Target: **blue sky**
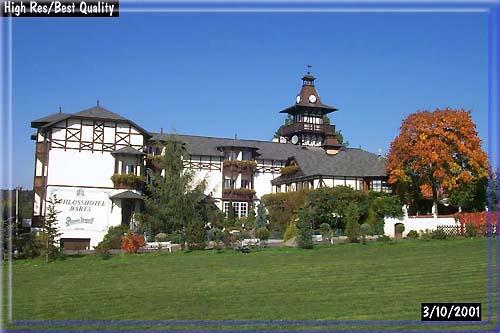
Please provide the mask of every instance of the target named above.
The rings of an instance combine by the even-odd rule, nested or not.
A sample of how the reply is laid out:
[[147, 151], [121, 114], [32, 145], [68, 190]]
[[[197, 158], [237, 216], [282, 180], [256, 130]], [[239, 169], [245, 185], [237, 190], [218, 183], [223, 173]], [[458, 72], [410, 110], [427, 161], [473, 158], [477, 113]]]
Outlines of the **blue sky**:
[[150, 131], [164, 130], [188, 134], [228, 137], [269, 140], [285, 118], [278, 111], [293, 104], [308, 63], [312, 65], [312, 72], [317, 78], [316, 85], [323, 102], [340, 109], [331, 115], [332, 122], [343, 132], [351, 147], [361, 147], [369, 151], [386, 153], [404, 117], [418, 110], [448, 107], [470, 109], [486, 150], [488, 129], [487, 116], [488, 87], [487, 66], [487, 18], [485, 13], [168, 13], [123, 14], [117, 19], [16, 19], [13, 26], [14, 185], [32, 188], [34, 143], [29, 138], [31, 134], [30, 121], [57, 111], [60, 105], [64, 112], [76, 112], [95, 105], [98, 98], [102, 106], [131, 119]]

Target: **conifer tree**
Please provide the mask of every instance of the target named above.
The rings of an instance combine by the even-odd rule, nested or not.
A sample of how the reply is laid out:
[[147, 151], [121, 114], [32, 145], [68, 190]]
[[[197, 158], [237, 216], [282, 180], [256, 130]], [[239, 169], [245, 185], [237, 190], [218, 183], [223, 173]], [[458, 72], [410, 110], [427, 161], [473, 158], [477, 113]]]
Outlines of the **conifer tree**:
[[46, 262], [60, 251], [59, 246], [59, 240], [57, 239], [61, 234], [59, 231], [57, 224], [58, 222], [57, 215], [61, 212], [56, 210], [56, 205], [62, 202], [62, 200], [57, 198], [56, 194], [52, 194], [47, 201], [47, 210], [46, 215], [43, 222], [43, 234], [45, 246]]
[[[198, 206], [204, 197], [205, 180], [195, 184], [194, 173], [190, 170], [184, 168], [183, 161], [188, 157], [185, 152], [182, 143], [176, 141], [174, 136], [170, 136], [166, 141], [164, 145], [164, 154], [157, 159], [161, 172], [148, 170], [151, 181], [146, 187], [145, 205], [146, 209], [143, 220], [147, 227], [155, 234], [159, 232], [168, 232], [181, 231], [182, 236], [186, 230], [198, 233], [200, 229], [201, 219]], [[183, 235], [182, 245], [186, 239]]]
[[263, 203], [259, 203], [259, 204], [257, 207], [257, 215], [255, 221], [255, 229], [266, 227], [267, 223], [267, 214], [264, 206]]

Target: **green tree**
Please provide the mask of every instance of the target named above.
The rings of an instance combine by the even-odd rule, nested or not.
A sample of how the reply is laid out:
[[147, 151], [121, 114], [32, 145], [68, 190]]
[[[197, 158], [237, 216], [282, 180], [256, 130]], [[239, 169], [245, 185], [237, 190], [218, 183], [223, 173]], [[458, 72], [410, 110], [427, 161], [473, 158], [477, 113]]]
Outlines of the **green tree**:
[[57, 198], [58, 197], [54, 194], [47, 199], [46, 205], [46, 215], [43, 221], [43, 238], [45, 246], [44, 250], [46, 257], [46, 263], [50, 259], [57, 255], [60, 251], [58, 238], [61, 234], [57, 226], [58, 220], [57, 215], [61, 212], [56, 210], [56, 205], [62, 202], [62, 200]]
[[267, 223], [267, 215], [265, 207], [263, 203], [261, 201], [257, 207], [257, 215], [255, 221], [255, 229], [266, 227]]
[[225, 221], [225, 226], [230, 228], [234, 228], [236, 226], [236, 222], [237, 218], [235, 209], [232, 202], [229, 202], [229, 205], [226, 218]]
[[280, 131], [284, 126], [288, 126], [288, 125], [292, 124], [293, 120], [292, 114], [291, 116], [289, 113], [285, 119], [284, 124], [278, 128], [275, 132], [273, 136], [273, 138], [279, 138], [280, 136]]
[[197, 229], [202, 220], [199, 208], [200, 202], [205, 199], [204, 191], [205, 187], [205, 182], [204, 180], [195, 185], [194, 180], [194, 171], [184, 168], [183, 161], [188, 158], [181, 142], [175, 140], [175, 136], [170, 136], [166, 141], [164, 145], [164, 154], [157, 159], [161, 172], [148, 170], [150, 176], [151, 182], [146, 185], [145, 202], [146, 209], [142, 219], [146, 229], [154, 235], [160, 232], [164, 232], [171, 233], [179, 230], [183, 235], [187, 228], [192, 231]]
[[354, 203], [350, 203], [347, 207], [345, 211], [346, 229], [346, 234], [350, 242], [357, 242], [360, 234], [359, 215], [359, 211], [358, 206]]
[[373, 230], [371, 225], [367, 223], [363, 223], [360, 227], [360, 232], [362, 239], [362, 244], [366, 244], [366, 236], [372, 233], [372, 229]]
[[312, 217], [309, 210], [304, 209], [300, 209], [298, 214], [297, 229], [297, 244], [300, 248], [309, 249], [313, 248], [312, 234], [313, 232], [313, 222]]

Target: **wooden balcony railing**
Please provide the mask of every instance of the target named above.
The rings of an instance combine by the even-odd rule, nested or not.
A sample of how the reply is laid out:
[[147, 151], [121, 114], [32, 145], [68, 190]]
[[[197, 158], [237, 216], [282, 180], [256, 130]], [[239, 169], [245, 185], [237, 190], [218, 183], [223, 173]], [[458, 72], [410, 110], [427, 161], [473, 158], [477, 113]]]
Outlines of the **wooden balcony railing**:
[[252, 189], [241, 188], [235, 189], [228, 188], [224, 188], [222, 192], [222, 199], [225, 200], [233, 200], [248, 201], [253, 200], [254, 197], [256, 192]]
[[111, 178], [116, 189], [130, 189], [141, 190], [144, 188], [145, 184], [145, 177], [131, 174], [114, 174]]
[[314, 133], [335, 134], [335, 125], [316, 124], [300, 122], [298, 122], [290, 125], [284, 126], [280, 129], [280, 136], [289, 136], [295, 133], [302, 132]]

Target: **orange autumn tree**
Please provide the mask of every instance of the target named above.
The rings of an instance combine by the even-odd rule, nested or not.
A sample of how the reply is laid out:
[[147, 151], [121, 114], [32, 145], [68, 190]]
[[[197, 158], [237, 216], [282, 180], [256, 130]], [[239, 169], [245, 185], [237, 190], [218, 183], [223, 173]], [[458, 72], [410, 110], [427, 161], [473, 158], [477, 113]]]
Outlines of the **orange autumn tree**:
[[437, 215], [437, 204], [439, 199], [446, 196], [452, 191], [475, 180], [483, 178], [488, 176], [488, 167], [487, 156], [481, 148], [481, 142], [477, 135], [476, 129], [469, 112], [462, 109], [458, 110], [447, 108], [443, 110], [437, 109], [433, 112], [427, 111], [422, 111], [409, 115], [402, 123], [399, 134], [391, 144], [388, 155], [387, 172], [390, 182], [400, 193], [415, 190], [420, 190], [422, 196], [433, 200], [433, 213]]

